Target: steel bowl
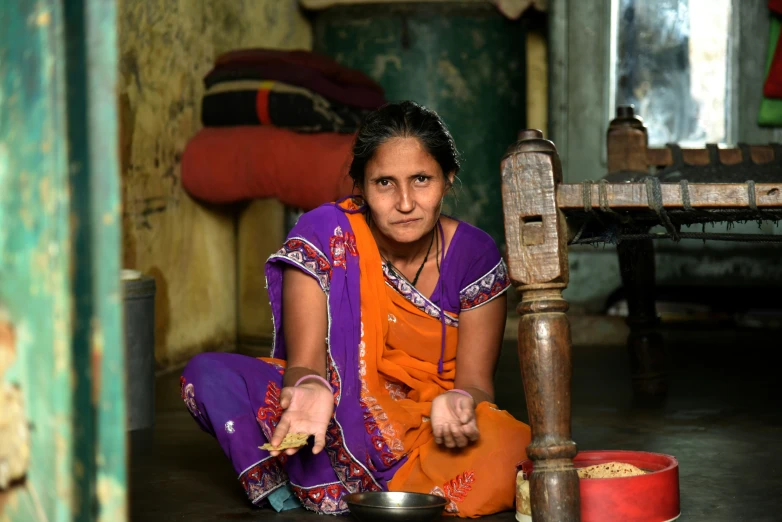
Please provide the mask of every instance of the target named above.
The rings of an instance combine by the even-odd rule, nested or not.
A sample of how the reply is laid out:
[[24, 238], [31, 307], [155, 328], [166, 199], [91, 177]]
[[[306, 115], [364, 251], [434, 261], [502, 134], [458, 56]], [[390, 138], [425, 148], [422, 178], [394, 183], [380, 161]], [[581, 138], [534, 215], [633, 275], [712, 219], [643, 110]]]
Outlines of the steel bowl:
[[357, 520], [363, 522], [403, 521], [416, 522], [428, 522], [440, 519], [447, 502], [445, 498], [434, 495], [418, 493], [398, 492], [365, 492], [346, 495], [344, 499], [348, 505], [351, 515]]

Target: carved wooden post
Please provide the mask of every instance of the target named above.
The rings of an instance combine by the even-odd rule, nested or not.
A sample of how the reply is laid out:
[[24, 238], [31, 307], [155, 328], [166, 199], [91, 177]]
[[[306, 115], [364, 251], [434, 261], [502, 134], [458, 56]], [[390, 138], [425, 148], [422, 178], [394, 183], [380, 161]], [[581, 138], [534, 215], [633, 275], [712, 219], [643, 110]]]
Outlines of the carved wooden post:
[[535, 462], [530, 481], [532, 516], [535, 522], [580, 522], [579, 480], [572, 461], [578, 449], [571, 439], [571, 340], [566, 302], [562, 297], [562, 290], [568, 285], [567, 225], [556, 203], [557, 184], [561, 182], [561, 166], [554, 143], [543, 139], [541, 131], [527, 130], [520, 133], [518, 142], [510, 147], [502, 161], [502, 194], [510, 277], [522, 295], [517, 311], [520, 315], [518, 348], [533, 440], [527, 449], [528, 456]]
[[[659, 320], [656, 310], [654, 245], [651, 239], [619, 243], [617, 248], [622, 280], [628, 303], [628, 324], [630, 331], [627, 342], [635, 396], [640, 399], [663, 398], [667, 390], [667, 377], [665, 371], [664, 348], [661, 335], [657, 330]], [[648, 136], [642, 121], [634, 115], [633, 106], [619, 106], [616, 112], [616, 118], [610, 122], [607, 137], [608, 169], [610, 174], [621, 171], [648, 172], [647, 154]], [[627, 230], [633, 232], [648, 232], [647, 228]]]

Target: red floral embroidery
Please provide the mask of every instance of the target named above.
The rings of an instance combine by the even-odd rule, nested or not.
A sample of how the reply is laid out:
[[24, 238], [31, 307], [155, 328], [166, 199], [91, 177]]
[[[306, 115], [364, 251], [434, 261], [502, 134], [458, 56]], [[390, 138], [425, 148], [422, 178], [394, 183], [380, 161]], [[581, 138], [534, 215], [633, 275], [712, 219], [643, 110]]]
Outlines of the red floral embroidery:
[[[373, 479], [369, 472], [363, 467], [359, 465], [359, 461], [354, 459], [346, 449], [341, 430], [338, 424], [332, 420], [327, 428], [326, 437], [326, 449], [335, 472], [347, 492], [352, 493], [366, 491], [381, 491], [382, 489]], [[328, 363], [328, 374], [335, 391], [335, 398], [339, 395], [341, 384], [338, 374], [330, 357]]]
[[460, 306], [461, 310], [465, 310], [476, 307], [489, 301], [504, 291], [511, 284], [507, 273], [507, 269], [503, 261], [500, 261], [491, 271], [481, 278], [460, 291]]
[[372, 443], [375, 449], [380, 452], [380, 458], [384, 465], [389, 467], [395, 464], [398, 459], [390, 450], [383, 437], [378, 425], [363, 398], [360, 400], [363, 410], [363, 416], [366, 433], [371, 437]]
[[341, 493], [341, 489], [340, 485], [336, 484], [332, 484], [334, 485], [327, 486], [326, 490], [329, 495], [333, 498], [338, 498], [340, 493]]
[[268, 441], [270, 440], [282, 414], [282, 409], [280, 405], [280, 389], [275, 382], [269, 382], [265, 396], [264, 405], [259, 408], [256, 415], [256, 419], [262, 429]]
[[377, 451], [383, 451], [385, 447], [385, 443], [384, 439], [380, 436], [373, 435], [371, 438], [372, 442], [374, 446]]
[[342, 498], [349, 493], [341, 483], [333, 483], [322, 486], [316, 486], [311, 488], [307, 488], [291, 484], [291, 488], [304, 507], [310, 510], [325, 514], [340, 514], [348, 511], [347, 505]]
[[365, 462], [367, 466], [370, 470], [374, 472], [378, 470], [376, 468], [372, 461], [370, 454], [367, 451], [365, 454]]
[[[400, 277], [390, 270], [386, 264], [382, 265], [386, 283], [396, 290], [406, 299], [420, 310], [435, 318], [439, 321], [441, 318], [441, 309], [430, 301], [414, 287], [410, 285], [407, 281]], [[445, 316], [446, 325], [456, 327], [458, 327], [458, 317], [446, 311]]]
[[364, 423], [367, 434], [371, 435], [376, 431], [378, 430], [378, 427], [376, 423], [372, 420], [366, 420], [366, 414], [365, 416], [365, 423]]
[[337, 227], [334, 232], [334, 234], [330, 239], [330, 248], [332, 253], [333, 267], [346, 267], [346, 258], [348, 253], [354, 256], [358, 255], [355, 236], [350, 232], [343, 232], [341, 227]]
[[332, 387], [333, 393], [335, 400], [335, 408], [338, 404], [338, 402], [340, 391], [340, 384], [339, 377], [336, 371], [330, 371], [329, 380]]
[[193, 383], [187, 383], [185, 376], [180, 376], [180, 391], [182, 400], [184, 401], [188, 409], [194, 417], [202, 415], [195, 400], [195, 388]]
[[335, 437], [330, 445], [332, 448], [336, 448], [337, 451], [336, 456], [336, 460], [342, 465], [348, 465], [350, 462], [350, 458], [347, 452], [344, 448], [339, 447], [338, 441]]
[[[344, 496], [350, 493], [369, 491], [381, 491], [382, 489], [366, 468], [374, 469], [371, 465], [364, 467], [355, 459], [351, 455], [346, 448], [342, 432], [338, 424], [332, 420], [326, 432], [326, 451], [339, 482], [307, 488], [291, 483], [291, 488], [304, 507], [310, 510], [325, 514], [339, 514], [348, 512], [348, 506], [344, 501]], [[340, 393], [341, 381], [331, 358], [329, 356], [327, 369], [328, 379], [334, 388], [335, 404]]]
[[473, 471], [467, 471], [458, 475], [453, 479], [445, 483], [442, 488], [438, 487], [434, 487], [430, 493], [439, 496], [446, 498], [449, 502], [445, 509], [448, 513], [458, 513], [458, 508], [456, 504], [464, 501], [467, 495], [472, 490], [472, 485], [475, 479]]
[[334, 470], [340, 480], [345, 486], [348, 492], [375, 491], [381, 491], [380, 486], [376, 484], [366, 469], [353, 460], [349, 453], [344, 448], [344, 442], [341, 431], [336, 423], [332, 422], [326, 432], [326, 437], [328, 452]]
[[355, 235], [350, 232], [345, 232], [344, 236], [345, 238], [345, 243], [347, 252], [354, 256], [358, 255], [357, 245]]
[[471, 486], [474, 481], [474, 472], [469, 471], [459, 475], [444, 485], [444, 490], [446, 494], [447, 498], [458, 502], [462, 502], [471, 489]]
[[317, 278], [322, 288], [327, 291], [330, 285], [331, 273], [331, 267], [327, 258], [321, 253], [305, 241], [296, 238], [292, 238], [287, 240], [280, 250], [273, 257], [283, 257], [302, 267]]
[[269, 458], [252, 467], [245, 472], [240, 477], [240, 481], [252, 503], [256, 504], [283, 483], [287, 482], [288, 478], [283, 468], [280, 458]]

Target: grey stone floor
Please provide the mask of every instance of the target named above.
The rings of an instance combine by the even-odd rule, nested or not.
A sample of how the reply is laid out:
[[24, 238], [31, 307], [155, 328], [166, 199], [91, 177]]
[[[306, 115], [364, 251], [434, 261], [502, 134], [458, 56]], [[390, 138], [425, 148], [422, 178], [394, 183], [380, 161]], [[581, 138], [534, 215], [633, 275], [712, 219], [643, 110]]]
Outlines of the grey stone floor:
[[[679, 458], [682, 521], [782, 521], [782, 402], [775, 353], [782, 345], [782, 331], [739, 330], [711, 328], [687, 329], [679, 327], [665, 331], [670, 363], [671, 387], [666, 403], [653, 408], [633, 405], [624, 348], [620, 346], [578, 346], [574, 348], [573, 435], [580, 449], [630, 449], [669, 453]], [[131, 458], [131, 520], [140, 522], [203, 521], [272, 519], [280, 521], [297, 521], [318, 516], [301, 509], [278, 514], [268, 509], [256, 509], [249, 506], [230, 465], [217, 444], [197, 428], [179, 399], [178, 373], [158, 379], [156, 427], [153, 432], [133, 432]], [[527, 420], [514, 340], [505, 342], [497, 375], [497, 403], [522, 420]], [[488, 517], [489, 521], [514, 521], [512, 511]]]

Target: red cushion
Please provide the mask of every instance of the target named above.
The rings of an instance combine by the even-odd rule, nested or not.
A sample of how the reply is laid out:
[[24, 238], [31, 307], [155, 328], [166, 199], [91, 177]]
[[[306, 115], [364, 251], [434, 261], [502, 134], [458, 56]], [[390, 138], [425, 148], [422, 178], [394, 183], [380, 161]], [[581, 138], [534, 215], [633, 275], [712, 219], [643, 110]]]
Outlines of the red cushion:
[[773, 11], [779, 14], [782, 14], [782, 0], [768, 0], [768, 8]]
[[186, 191], [194, 198], [217, 204], [272, 197], [289, 206], [308, 210], [351, 193], [353, 185], [348, 173], [354, 135], [331, 133], [303, 134], [268, 126], [244, 126], [238, 127], [203, 128], [187, 143], [182, 160], [182, 184]]

